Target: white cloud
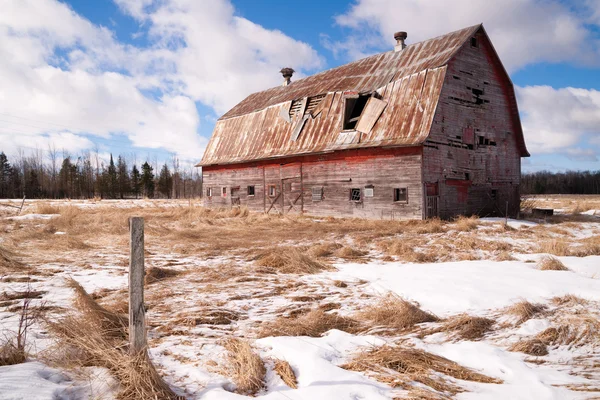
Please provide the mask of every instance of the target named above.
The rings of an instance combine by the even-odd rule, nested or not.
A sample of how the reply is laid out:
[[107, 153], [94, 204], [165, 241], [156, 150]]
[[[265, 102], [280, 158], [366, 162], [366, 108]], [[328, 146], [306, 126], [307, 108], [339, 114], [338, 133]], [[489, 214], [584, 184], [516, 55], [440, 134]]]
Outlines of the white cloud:
[[[510, 71], [532, 63], [544, 61], [550, 62], [575, 61], [585, 63], [600, 63], [599, 39], [585, 23], [592, 23], [589, 17], [593, 6], [598, 8], [597, 0], [588, 0], [587, 6], [582, 3], [569, 7], [559, 0], [505, 0], [487, 1], [455, 0], [449, 3], [445, 0], [359, 0], [345, 13], [337, 16], [336, 21], [340, 26], [352, 28], [347, 41], [333, 44], [337, 48], [348, 51], [351, 57], [355, 57], [367, 51], [379, 51], [383, 48], [393, 48], [393, 32], [403, 30], [408, 31], [408, 43], [419, 41], [483, 22], [501, 58]], [[373, 39], [379, 39], [379, 46], [373, 48]], [[596, 23], [600, 25], [600, 17]]]
[[0, 13], [0, 134], [2, 151], [15, 151], [17, 147], [44, 148], [53, 140], [57, 148], [74, 152], [92, 146], [93, 136], [103, 137], [108, 143], [117, 135], [124, 135], [137, 147], [158, 148], [177, 153], [185, 160], [198, 161], [208, 140], [198, 134], [201, 121], [194, 102], [200, 102], [221, 113], [250, 93], [279, 83], [281, 79], [277, 71], [283, 66], [290, 65], [298, 69], [318, 67], [321, 61], [316, 53], [309, 45], [295, 40], [278, 31], [268, 30], [245, 19], [234, 16], [234, 7], [226, 0], [204, 2], [176, 0], [116, 0], [121, 8], [139, 21], [141, 30], [148, 30], [150, 46], [140, 48], [119, 42], [110, 29], [93, 24], [57, 0], [5, 0]]
[[531, 86], [527, 87], [517, 87], [517, 94], [520, 111], [523, 115], [522, 122], [527, 145], [531, 153], [563, 153], [574, 159], [584, 159], [588, 161], [596, 156], [594, 150], [577, 148], [577, 145], [583, 140], [589, 139], [589, 143], [598, 143], [600, 139], [600, 91], [590, 89], [570, 88], [555, 89], [549, 86]]
[[225, 112], [250, 93], [280, 84], [282, 79], [277, 70], [289, 66], [298, 70], [318, 68], [323, 63], [315, 50], [305, 43], [297, 41], [276, 30], [268, 30], [246, 19], [234, 15], [234, 9], [230, 3], [221, 0], [209, 3], [187, 0], [173, 0], [162, 3], [157, 7], [148, 7], [149, 2], [144, 0], [117, 0], [121, 7], [144, 23], [149, 23], [150, 38], [155, 42], [157, 48], [170, 49], [170, 60], [175, 64], [176, 72], [171, 78], [181, 83], [180, 89], [195, 100], [212, 107], [220, 114]]

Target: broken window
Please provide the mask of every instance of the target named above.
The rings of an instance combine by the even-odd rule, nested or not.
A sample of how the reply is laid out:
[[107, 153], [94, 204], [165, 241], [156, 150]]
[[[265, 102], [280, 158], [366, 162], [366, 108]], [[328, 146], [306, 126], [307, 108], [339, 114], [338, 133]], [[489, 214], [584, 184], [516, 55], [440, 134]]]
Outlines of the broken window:
[[207, 187], [206, 193], [207, 197], [212, 197], [213, 193], [212, 189], [210, 186], [208, 189]]
[[226, 197], [227, 195], [227, 189], [226, 187], [222, 187], [222, 197]]
[[319, 187], [312, 187], [312, 201], [321, 201], [323, 197], [323, 187], [321, 186], [317, 186]]
[[408, 203], [408, 195], [407, 188], [395, 188], [394, 191], [394, 202], [397, 202]]
[[269, 185], [268, 190], [268, 195], [271, 197], [275, 197], [276, 195], [276, 186], [274, 185]]
[[367, 103], [367, 102], [371, 96], [370, 94], [366, 95], [359, 95], [355, 97], [345, 97], [345, 106], [344, 115], [343, 130], [354, 130]]
[[473, 37], [471, 39], [471, 46], [476, 48], [478, 47], [478, 43], [477, 38]]
[[248, 186], [247, 189], [247, 195], [250, 196], [254, 196], [255, 194], [255, 186]]
[[359, 188], [354, 188], [350, 189], [350, 201], [354, 201], [358, 202], [361, 201], [361, 189]]
[[491, 192], [491, 198], [493, 199], [497, 199], [497, 191], [496, 189], [492, 189]]

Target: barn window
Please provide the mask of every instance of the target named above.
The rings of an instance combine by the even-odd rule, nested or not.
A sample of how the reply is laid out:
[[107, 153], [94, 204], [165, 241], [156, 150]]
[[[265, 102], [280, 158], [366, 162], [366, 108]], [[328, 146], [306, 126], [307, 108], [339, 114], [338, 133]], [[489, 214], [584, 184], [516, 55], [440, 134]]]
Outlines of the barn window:
[[247, 189], [247, 195], [250, 196], [254, 196], [255, 194], [255, 186], [248, 186]]
[[321, 201], [323, 197], [323, 188], [322, 186], [318, 186], [316, 187], [312, 187], [312, 201]]
[[269, 185], [268, 190], [268, 195], [271, 197], [275, 197], [276, 195], [276, 186], [274, 185]]
[[207, 197], [212, 197], [213, 193], [213, 191], [211, 187], [209, 187], [208, 189], [207, 187], [206, 193]]
[[222, 187], [222, 197], [226, 197], [227, 195], [227, 189], [226, 187]]
[[368, 100], [372, 96], [370, 94], [366, 95], [360, 95], [356, 97], [345, 97], [345, 106], [344, 119], [343, 130], [354, 130], [361, 115], [366, 105]]
[[476, 48], [478, 47], [478, 43], [477, 38], [473, 37], [471, 39], [471, 46]]
[[407, 188], [395, 188], [394, 191], [394, 202], [407, 203], [408, 203], [408, 195]]
[[497, 191], [496, 189], [492, 189], [491, 192], [491, 198], [495, 200], [496, 198], [497, 200]]
[[366, 185], [364, 191], [364, 197], [373, 197], [374, 195], [374, 186], [372, 185]]
[[361, 189], [359, 188], [352, 188], [350, 191], [350, 201], [354, 201], [358, 202], [361, 201]]

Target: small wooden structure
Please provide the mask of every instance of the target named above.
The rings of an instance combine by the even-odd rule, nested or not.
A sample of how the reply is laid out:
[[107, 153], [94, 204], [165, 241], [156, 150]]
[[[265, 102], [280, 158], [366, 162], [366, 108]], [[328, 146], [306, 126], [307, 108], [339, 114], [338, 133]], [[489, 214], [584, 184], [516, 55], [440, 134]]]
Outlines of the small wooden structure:
[[513, 85], [481, 24], [425, 41], [405, 46], [406, 32], [400, 32], [394, 37], [399, 41], [394, 50], [360, 60], [289, 83], [292, 70], [286, 69], [284, 85], [250, 95], [219, 119], [201, 162], [206, 206], [245, 206], [254, 211], [393, 219], [447, 218], [460, 214], [516, 216], [519, 210], [519, 187], [521, 171], [521, 157], [529, 157], [524, 140]]

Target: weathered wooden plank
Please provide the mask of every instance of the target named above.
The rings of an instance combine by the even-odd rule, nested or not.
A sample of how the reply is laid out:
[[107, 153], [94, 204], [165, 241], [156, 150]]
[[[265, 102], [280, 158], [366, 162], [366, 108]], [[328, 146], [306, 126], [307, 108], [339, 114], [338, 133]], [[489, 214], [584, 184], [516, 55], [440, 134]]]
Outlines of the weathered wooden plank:
[[381, 100], [374, 97], [370, 97], [368, 101], [358, 122], [356, 126], [356, 130], [360, 132], [366, 133], [370, 132], [377, 121], [386, 107], [388, 102]]
[[130, 350], [133, 355], [145, 350], [147, 345], [146, 336], [144, 298], [144, 219], [140, 217], [132, 217], [130, 220], [130, 254], [129, 277], [129, 328]]

